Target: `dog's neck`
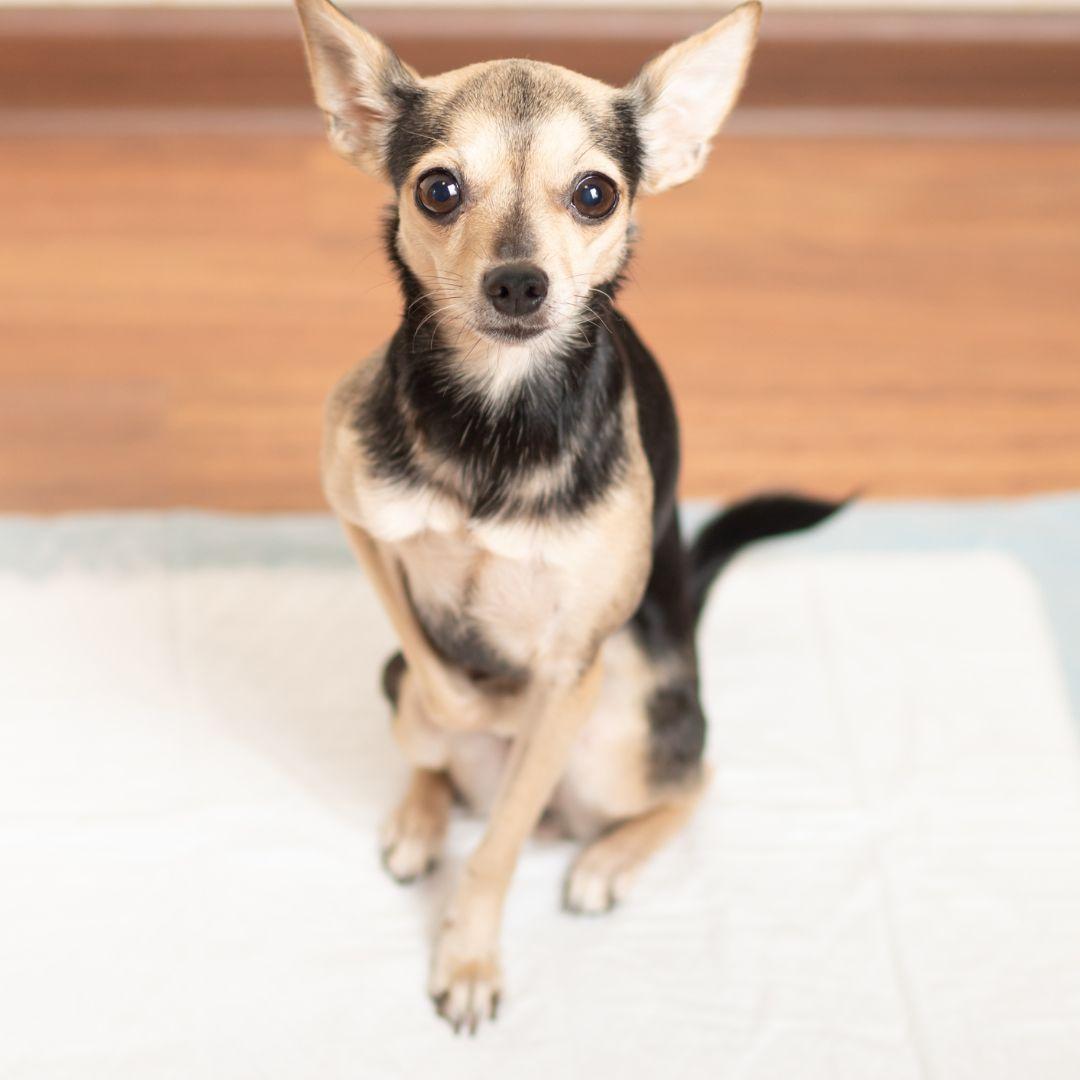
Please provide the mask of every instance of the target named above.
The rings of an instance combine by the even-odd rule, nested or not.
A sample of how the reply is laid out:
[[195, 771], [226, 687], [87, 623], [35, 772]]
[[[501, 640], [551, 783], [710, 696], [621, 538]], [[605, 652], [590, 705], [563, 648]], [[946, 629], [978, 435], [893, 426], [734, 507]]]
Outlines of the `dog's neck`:
[[555, 344], [503, 343], [444, 332], [419, 281], [399, 257], [390, 232], [388, 248], [404, 293], [404, 317], [388, 348], [384, 367], [371, 398], [363, 404], [365, 425], [373, 434], [368, 450], [377, 470], [388, 478], [412, 487], [430, 487], [465, 503], [475, 518], [572, 516], [601, 497], [622, 466], [625, 448], [621, 404], [627, 375], [617, 341], [618, 316], [610, 303], [617, 283], [592, 292], [590, 301]]

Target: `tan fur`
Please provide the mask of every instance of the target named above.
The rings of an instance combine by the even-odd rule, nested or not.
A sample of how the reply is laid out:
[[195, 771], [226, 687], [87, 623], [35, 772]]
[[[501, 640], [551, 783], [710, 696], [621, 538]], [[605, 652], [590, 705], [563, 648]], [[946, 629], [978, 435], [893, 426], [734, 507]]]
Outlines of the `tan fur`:
[[[624, 199], [609, 218], [585, 230], [567, 214], [566, 193], [575, 177], [586, 171], [599, 171], [619, 181], [621, 174], [616, 162], [596, 147], [580, 116], [568, 108], [540, 120], [529, 134], [528, 150], [515, 147], [515, 132], [505, 129], [480, 105], [456, 117], [445, 147], [437, 147], [419, 159], [402, 191], [412, 192], [414, 179], [432, 167], [452, 168], [467, 180], [473, 201], [467, 230], [448, 230], [425, 216], [409, 195], [399, 199], [398, 247], [403, 258], [426, 285], [437, 309], [432, 319], [444, 329], [462, 357], [464, 370], [497, 401], [539, 360], [556, 357], [573, 338], [566, 329], [594, 286], [613, 277], [625, 256], [629, 199]], [[536, 244], [532, 260], [547, 272], [551, 286], [546, 304], [551, 329], [527, 347], [495, 341], [476, 331], [478, 283], [499, 261], [497, 238], [508, 216], [523, 202], [529, 206], [529, 225]], [[593, 97], [612, 93], [606, 86], [577, 77]], [[540, 81], [551, 80], [554, 69], [536, 63], [529, 68]], [[475, 76], [495, 64], [463, 70]], [[450, 77], [431, 81], [437, 86]], [[459, 79], [445, 82], [452, 89]]]
[[515, 738], [483, 840], [468, 862], [437, 941], [429, 982], [430, 993], [452, 1020], [466, 1017], [471, 1024], [490, 1014], [492, 993], [497, 996], [502, 983], [498, 958], [498, 938], [504, 899], [521, 847], [536, 825], [564, 765], [571, 746], [594, 703], [603, 670], [596, 659], [583, 675], [553, 681], [541, 690], [534, 715]]
[[647, 860], [685, 824], [704, 792], [704, 781], [700, 780], [682, 793], [657, 804], [651, 809], [624, 821], [586, 847], [577, 858], [567, 879], [564, 901], [569, 910], [585, 914], [597, 914], [608, 910], [623, 898]]
[[649, 729], [647, 701], [663, 676], [642, 650], [627, 628], [607, 639], [603, 651], [604, 679], [595, 709], [572, 748], [561, 780], [552, 797], [551, 808], [564, 832], [581, 840], [591, 839], [617, 821], [647, 812], [669, 793], [657, 790], [649, 778], [648, 759]]
[[[384, 70], [394, 64], [418, 79], [416, 73], [405, 65], [379, 40], [359, 27], [333, 5], [319, 0], [296, 0], [304, 32], [304, 47], [317, 103], [324, 113], [328, 139], [337, 152], [361, 169], [383, 179], [388, 178], [383, 165], [389, 113], [379, 87], [379, 77]], [[350, 63], [344, 66], [337, 61], [342, 54], [350, 56]]]
[[745, 81], [762, 11], [760, 3], [744, 3], [728, 16], [697, 35], [675, 45], [645, 66], [634, 85], [650, 105], [643, 117], [642, 130], [647, 165], [642, 188], [644, 194], [656, 194], [694, 178], [703, 168], [713, 139], [734, 106]]
[[[364, 391], [374, 361], [362, 363], [335, 391], [328, 406], [323, 471], [326, 498], [345, 523], [347, 538], [380, 594], [418, 682], [424, 706], [440, 726], [465, 730], [488, 726], [501, 733], [514, 734], [518, 720], [513, 702], [497, 702], [444, 664], [431, 647], [404, 592], [401, 571], [405, 570], [416, 600], [459, 601], [466, 580], [470, 582], [477, 617], [490, 620], [502, 647], [514, 661], [551, 673], [554, 679], [578, 672], [612, 630], [625, 623], [639, 602], [648, 570], [651, 539], [651, 476], [638, 438], [631, 436], [623, 482], [583, 519], [553, 524], [470, 522], [466, 509], [446, 499], [414, 496], [373, 478], [350, 425], [348, 404]], [[623, 402], [628, 433], [636, 432], [636, 406], [629, 392]]]
[[445, 836], [452, 798], [452, 790], [445, 773], [439, 770], [415, 769], [405, 796], [383, 830], [382, 843], [384, 862], [388, 870], [398, 881], [407, 882], [427, 872], [437, 859]]
[[[349, 428], [349, 407], [371, 377], [373, 361], [367, 361], [339, 386], [329, 401], [323, 478], [329, 501], [342, 518], [350, 543], [375, 585], [395, 627], [408, 664], [394, 727], [399, 741], [415, 764], [431, 770], [450, 765], [452, 732], [484, 730], [514, 739], [484, 841], [469, 863], [437, 946], [429, 988], [447, 1010], [463, 1001], [466, 1013], [450, 1012], [451, 1018], [473, 1020], [498, 989], [497, 941], [503, 900], [520, 847], [534, 828], [564, 770], [578, 732], [589, 717], [604, 674], [599, 647], [635, 610], [644, 589], [651, 545], [651, 476], [638, 438], [631, 437], [624, 481], [580, 522], [548, 526], [470, 522], [464, 510], [442, 501], [401, 512], [389, 490], [372, 476]], [[454, 595], [453, 579], [470, 581], [478, 599], [472, 614], [491, 619], [494, 636], [514, 659], [527, 662], [535, 674], [525, 690], [515, 697], [493, 697], [473, 687], [435, 655], [405, 595], [402, 569], [411, 583]], [[637, 433], [636, 407], [631, 393], [624, 395], [627, 433]], [[520, 615], [516, 626], [508, 611]]]
[[[327, 403], [322, 460], [323, 489], [394, 625], [407, 665], [398, 689], [393, 733], [415, 769], [410, 787], [384, 833], [386, 865], [400, 879], [420, 874], [439, 851], [450, 803], [450, 779], [475, 807], [490, 811], [485, 837], [468, 861], [436, 942], [429, 989], [455, 1028], [493, 1013], [500, 989], [498, 938], [504, 897], [521, 847], [548, 806], [574, 836], [603, 836], [583, 853], [568, 880], [568, 904], [591, 911], [620, 895], [645, 858], [686, 819], [702, 787], [695, 775], [673, 791], [656, 786], [649, 774], [649, 698], [669, 673], [623, 629], [641, 601], [651, 564], [653, 480], [640, 439], [634, 394], [628, 385], [619, 406], [627, 444], [616, 480], [582, 514], [569, 517], [471, 517], [467, 475], [433, 454], [414, 415], [403, 418], [430, 486], [412, 487], [375, 475], [356, 432], [359, 412], [385, 362], [384, 347], [341, 380]], [[411, 163], [398, 188], [395, 251], [421, 285], [459, 374], [495, 409], [529, 374], [563, 356], [593, 290], [614, 278], [625, 260], [632, 200], [629, 182], [588, 121], [612, 115], [615, 90], [571, 71], [530, 61], [492, 62], [423, 80], [325, 0], [298, 0], [315, 91], [333, 147], [360, 167], [387, 179], [393, 85], [422, 88], [449, 118], [442, 138]], [[647, 156], [642, 190], [659, 190], [692, 176], [740, 87], [761, 8], [753, 3], [646, 67], [635, 86]], [[548, 275], [542, 332], [521, 345], [483, 324], [491, 306], [481, 287], [485, 274], [508, 259], [502, 248], [528, 234], [530, 260]], [[444, 661], [418, 620], [417, 610], [459, 612], [527, 678], [493, 694]], [[431, 169], [452, 170], [465, 193], [459, 221], [436, 221], [415, 204], [416, 182]], [[611, 178], [621, 196], [607, 219], [587, 223], [572, 213], [569, 200], [577, 179], [594, 171]], [[520, 495], [542, 498], [566, 485], [567, 457], [525, 476]], [[515, 109], [506, 105], [516, 86], [529, 92]]]

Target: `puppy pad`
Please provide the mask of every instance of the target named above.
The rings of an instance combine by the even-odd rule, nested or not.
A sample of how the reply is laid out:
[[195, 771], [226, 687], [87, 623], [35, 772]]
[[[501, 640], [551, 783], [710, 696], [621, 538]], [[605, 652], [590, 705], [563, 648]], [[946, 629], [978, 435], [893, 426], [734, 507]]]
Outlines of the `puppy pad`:
[[607, 917], [574, 917], [558, 910], [562, 877], [575, 849], [567, 843], [533, 841], [522, 855], [504, 925], [505, 1001], [498, 1021], [470, 1040], [437, 1020], [423, 990], [431, 937], [463, 857], [482, 827], [458, 813], [441, 870], [407, 889], [388, 880], [377, 862], [377, 827], [403, 788], [406, 771], [391, 739], [377, 677], [394, 641], [382, 612], [332, 524], [322, 518], [256, 521], [143, 515], [0, 525], [0, 955], [0, 1076], [5, 1080], [449, 1078], [652, 1078], [1073, 1080], [1080, 1075], [1080, 768], [1061, 676], [1037, 591], [1019, 562], [990, 552], [810, 552], [796, 539], [745, 554], [728, 570], [710, 602], [699, 639], [714, 781], [692, 825], [652, 862], [623, 907]]

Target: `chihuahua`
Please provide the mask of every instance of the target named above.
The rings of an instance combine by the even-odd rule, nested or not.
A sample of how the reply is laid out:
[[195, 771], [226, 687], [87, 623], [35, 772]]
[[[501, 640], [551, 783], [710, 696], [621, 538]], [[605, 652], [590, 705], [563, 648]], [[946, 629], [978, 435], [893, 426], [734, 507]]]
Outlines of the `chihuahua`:
[[643, 863], [686, 821], [704, 789], [705, 721], [700, 704], [694, 630], [710, 581], [735, 551], [750, 540], [807, 527], [832, 514], [835, 504], [783, 495], [740, 503], [709, 524], [688, 550], [681, 539], [675, 500], [679, 456], [676, 414], [661, 370], [613, 301], [631, 247], [634, 201], [687, 181], [702, 169], [713, 137], [738, 98], [755, 41], [761, 4], [747, 2], [714, 26], [663, 53], [622, 90], [540, 61], [496, 60], [425, 79], [326, 0], [297, 0], [313, 87], [333, 149], [395, 192], [384, 235], [404, 298], [403, 318], [393, 337], [340, 381], [328, 400], [322, 462], [324, 491], [389, 615], [401, 647], [383, 672], [396, 737], [412, 768], [410, 784], [383, 835], [385, 866], [398, 881], [413, 881], [435, 865], [455, 796], [488, 819], [484, 837], [467, 861], [435, 941], [428, 988], [439, 1012], [459, 1031], [494, 1017], [501, 990], [499, 934], [503, 902], [520, 851], [541, 818], [585, 843], [565, 879], [564, 904], [572, 912], [603, 913], [623, 898]]

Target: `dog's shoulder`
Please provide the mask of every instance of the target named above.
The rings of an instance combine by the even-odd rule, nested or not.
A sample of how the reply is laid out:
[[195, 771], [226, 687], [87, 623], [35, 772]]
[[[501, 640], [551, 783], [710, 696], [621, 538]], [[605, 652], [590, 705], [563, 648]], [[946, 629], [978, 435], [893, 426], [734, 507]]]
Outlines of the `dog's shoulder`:
[[657, 539], [663, 534], [674, 511], [680, 460], [679, 426], [674, 403], [664, 375], [654, 356], [640, 338], [627, 318], [617, 309], [612, 309], [610, 329], [628, 373], [635, 407], [637, 433], [653, 482], [653, 514], [654, 532]]
[[324, 493], [331, 507], [344, 519], [360, 525], [357, 503], [357, 487], [365, 482], [369, 471], [362, 445], [357, 436], [352, 419], [372, 384], [385, 357], [385, 344], [356, 365], [335, 384], [324, 405], [321, 459], [321, 475]]
[[324, 409], [321, 470], [324, 493], [331, 507], [343, 518], [383, 539], [396, 539], [420, 531], [441, 508], [429, 492], [414, 492], [412, 497], [398, 485], [388, 482], [381, 460], [388, 448], [380, 444], [372, 414], [372, 403], [379, 399], [381, 382], [384, 378], [388, 345], [384, 344], [345, 374], [330, 391]]
[[387, 355], [388, 343], [383, 343], [352, 368], [335, 383], [326, 399], [324, 410], [324, 434], [328, 435], [352, 424], [359, 404], [370, 393]]

